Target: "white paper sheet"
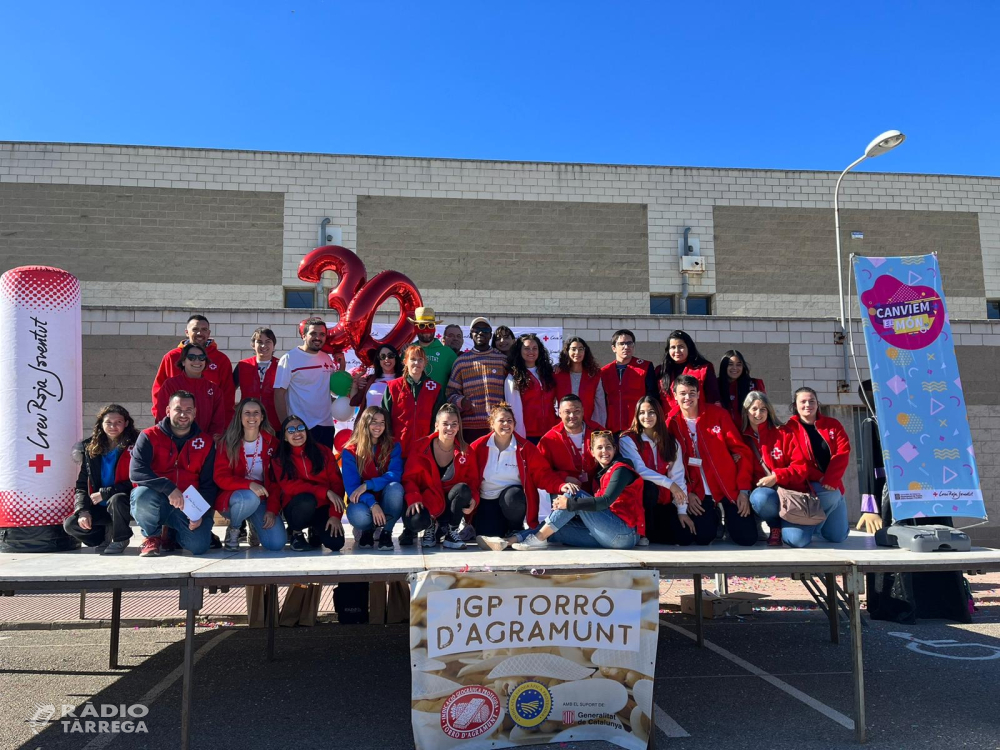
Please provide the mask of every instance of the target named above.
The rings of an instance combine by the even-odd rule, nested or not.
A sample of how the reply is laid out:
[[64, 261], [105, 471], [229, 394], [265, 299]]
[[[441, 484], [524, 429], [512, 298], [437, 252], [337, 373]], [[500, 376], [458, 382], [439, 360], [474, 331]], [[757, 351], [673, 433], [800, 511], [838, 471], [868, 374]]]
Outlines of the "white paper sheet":
[[193, 485], [184, 490], [183, 494], [185, 501], [184, 506], [182, 510], [191, 521], [195, 521], [201, 518], [209, 509], [209, 504], [197, 489]]

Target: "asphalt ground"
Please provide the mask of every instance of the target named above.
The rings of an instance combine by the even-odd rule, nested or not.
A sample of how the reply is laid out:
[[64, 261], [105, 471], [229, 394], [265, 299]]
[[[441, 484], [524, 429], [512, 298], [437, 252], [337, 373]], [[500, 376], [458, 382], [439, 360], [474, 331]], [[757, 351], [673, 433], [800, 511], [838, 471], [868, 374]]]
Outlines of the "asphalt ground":
[[[409, 722], [408, 635], [406, 625], [356, 626], [331, 624], [277, 631], [275, 662], [265, 661], [266, 631], [239, 627], [197, 628], [192, 748], [374, 748], [392, 750], [414, 747]], [[706, 638], [712, 648], [698, 649], [691, 640], [692, 618], [673, 613], [663, 614], [657, 661], [658, 747], [723, 750], [749, 748], [856, 748], [853, 731], [842, 724], [851, 717], [853, 697], [848, 629], [842, 626], [841, 645], [830, 643], [827, 620], [818, 612], [762, 612], [748, 617], [706, 621]], [[0, 632], [0, 748], [155, 749], [179, 747], [183, 627], [152, 627], [123, 629], [120, 652], [121, 670], [109, 670], [107, 629], [17, 630]], [[922, 621], [912, 626], [870, 621], [864, 629], [869, 748], [1000, 748], [1000, 607], [986, 607], [966, 627], [943, 621]], [[38, 713], [39, 706], [83, 705], [89, 701], [98, 707], [144, 704], [146, 733], [67, 732], [76, 726]], [[893, 635], [902, 631], [921, 641], [939, 641], [935, 647]], [[579, 743], [579, 747], [606, 748], [604, 743]]]

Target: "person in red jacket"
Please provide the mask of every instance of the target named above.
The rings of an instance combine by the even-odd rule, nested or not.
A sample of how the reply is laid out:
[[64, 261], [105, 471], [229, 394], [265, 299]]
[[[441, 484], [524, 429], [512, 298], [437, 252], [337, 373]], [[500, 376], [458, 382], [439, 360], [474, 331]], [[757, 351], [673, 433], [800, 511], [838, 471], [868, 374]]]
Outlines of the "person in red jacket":
[[463, 517], [471, 516], [479, 502], [480, 474], [475, 454], [461, 436], [461, 420], [457, 407], [446, 402], [437, 413], [434, 433], [415, 442], [405, 463], [403, 474], [403, 484], [407, 509], [404, 516], [404, 529], [414, 534], [423, 532], [421, 543], [423, 547], [434, 547], [440, 541], [448, 549], [462, 549], [465, 545], [457, 533]]
[[597, 472], [597, 463], [589, 449], [590, 437], [595, 429], [601, 429], [600, 425], [586, 422], [584, 418], [584, 408], [580, 397], [574, 394], [567, 394], [560, 399], [558, 411], [560, 423], [547, 432], [540, 440], [538, 446], [539, 450], [553, 468], [565, 481], [576, 485], [586, 492], [593, 492], [594, 486], [593, 482]]
[[616, 360], [601, 368], [601, 381], [606, 399], [606, 427], [616, 434], [628, 429], [631, 422], [635, 407], [641, 397], [645, 395], [657, 396], [656, 376], [651, 363], [634, 357], [635, 335], [627, 329], [621, 329], [612, 334], [611, 345]]
[[753, 480], [755, 487], [749, 498], [755, 513], [768, 524], [770, 531], [768, 541], [768, 546], [780, 546], [783, 540], [781, 527], [783, 523], [779, 516], [780, 505], [777, 491], [777, 487], [798, 491], [809, 491], [806, 483], [807, 467], [805, 457], [792, 440], [777, 418], [773, 405], [763, 391], [751, 391], [744, 400], [742, 425], [744, 440], [754, 453], [753, 470]]
[[553, 511], [539, 528], [522, 531], [504, 540], [516, 550], [546, 549], [549, 540], [573, 547], [620, 549], [632, 549], [644, 530], [644, 514], [642, 502], [643, 481], [627, 460], [622, 458], [616, 448], [613, 434], [608, 430], [599, 430], [592, 433], [589, 449], [598, 464], [597, 491], [593, 496], [581, 491], [569, 496], [560, 494], [553, 499]]
[[582, 337], [574, 336], [566, 341], [560, 353], [558, 364], [554, 374], [556, 382], [556, 396], [557, 400], [568, 394], [578, 395], [583, 403], [585, 419], [603, 427], [607, 419], [607, 411], [606, 398], [601, 380], [601, 371], [587, 342]]
[[766, 392], [764, 381], [760, 379], [751, 377], [750, 365], [739, 350], [732, 349], [725, 352], [720, 362], [718, 377], [718, 385], [721, 397], [721, 405], [729, 410], [734, 423], [742, 429], [743, 425], [744, 403], [750, 391]]
[[257, 398], [245, 398], [237, 405], [235, 417], [219, 441], [214, 469], [214, 478], [219, 490], [214, 508], [229, 520], [224, 546], [232, 551], [239, 548], [240, 527], [244, 521], [249, 521], [257, 532], [257, 537], [266, 549], [280, 551], [287, 541], [285, 529], [277, 512], [267, 509], [267, 499], [277, 491], [269, 468], [279, 444], [269, 423], [263, 403]]
[[388, 381], [381, 405], [391, 418], [392, 436], [400, 445], [402, 456], [405, 462], [413, 443], [434, 430], [435, 417], [445, 400], [445, 390], [425, 372], [427, 356], [421, 346], [414, 344], [404, 350], [404, 376]]
[[233, 371], [234, 389], [239, 389], [243, 399], [252, 397], [260, 400], [265, 408], [267, 419], [272, 429], [276, 429], [281, 424], [275, 406], [274, 387], [275, 377], [279, 360], [273, 354], [276, 344], [276, 336], [270, 328], [260, 327], [252, 333], [251, 342], [255, 355], [239, 361]]
[[840, 421], [824, 415], [816, 393], [812, 388], [802, 387], [795, 391], [792, 406], [793, 414], [785, 427], [796, 445], [806, 458], [808, 484], [819, 499], [827, 520], [816, 526], [782, 525], [782, 539], [794, 547], [805, 547], [815, 534], [820, 534], [824, 540], [835, 543], [843, 542], [849, 534], [848, 513], [844, 496], [843, 476], [850, 463], [851, 445], [847, 434]]
[[489, 416], [492, 433], [477, 440], [472, 444], [480, 474], [480, 501], [475, 514], [476, 542], [485, 549], [491, 549], [491, 539], [504, 537], [514, 531], [523, 529], [526, 521], [529, 527], [538, 525], [539, 489], [554, 494], [573, 494], [580, 488], [576, 485], [568, 483], [556, 472], [533, 444], [515, 437], [516, 422], [511, 406], [502, 401], [492, 408]]
[[678, 376], [683, 374], [695, 377], [698, 382], [701, 393], [700, 398], [701, 402], [709, 404], [722, 405], [716, 373], [713, 366], [698, 350], [691, 336], [682, 330], [675, 330], [669, 335], [662, 364], [656, 368], [660, 399], [665, 411], [669, 413], [675, 406], [673, 383]]
[[[275, 514], [281, 509], [292, 535], [291, 548], [296, 551], [305, 551], [322, 545], [334, 552], [342, 549], [345, 541], [341, 519], [344, 512], [344, 486], [339, 468], [331, 450], [313, 438], [303, 419], [293, 414], [285, 419], [281, 426], [282, 439], [271, 465], [273, 481], [278, 491], [268, 493], [267, 511]], [[309, 528], [309, 537], [307, 542], [304, 531]]]
[[221, 435], [227, 425], [224, 421], [225, 407], [220, 385], [204, 376], [208, 358], [205, 347], [190, 343], [181, 348], [178, 364], [180, 374], [168, 378], [154, 394], [153, 416], [158, 422], [166, 416], [168, 401], [174, 392], [183, 390], [191, 393], [195, 396], [198, 427], [205, 433], [214, 437]]
[[81, 466], [75, 489], [74, 512], [63, 521], [64, 530], [87, 546], [96, 547], [99, 554], [121, 554], [128, 546], [133, 533], [130, 527], [129, 500], [132, 484], [129, 478], [131, 451], [139, 434], [127, 409], [117, 404], [109, 404], [98, 413], [91, 438], [74, 446], [73, 457], [80, 460]]
[[[749, 501], [753, 471], [753, 456], [724, 408], [700, 402], [700, 382], [692, 375], [679, 375], [673, 382], [673, 392], [677, 405], [668, 418], [669, 429], [681, 446], [687, 468], [688, 512], [695, 524], [694, 543], [705, 546], [715, 539], [719, 521], [717, 505], [723, 509], [726, 530], [731, 541], [743, 547], [756, 544], [758, 533], [757, 522]], [[682, 533], [691, 534], [686, 528]]]
[[168, 378], [181, 374], [179, 363], [180, 350], [188, 343], [203, 346], [208, 359], [204, 377], [220, 385], [223, 404], [222, 424], [227, 425], [232, 419], [235, 403], [235, 388], [232, 377], [233, 366], [229, 358], [221, 351], [210, 337], [211, 333], [209, 321], [204, 315], [194, 314], [189, 317], [186, 326], [187, 338], [179, 343], [177, 347], [164, 355], [158, 368], [152, 388], [154, 406], [157, 402], [157, 393]]
[[518, 336], [508, 356], [509, 374], [505, 381], [504, 389], [505, 399], [511, 408], [516, 420], [518, 437], [524, 438], [537, 445], [540, 438], [558, 422], [556, 414], [556, 383], [548, 351], [535, 333]]

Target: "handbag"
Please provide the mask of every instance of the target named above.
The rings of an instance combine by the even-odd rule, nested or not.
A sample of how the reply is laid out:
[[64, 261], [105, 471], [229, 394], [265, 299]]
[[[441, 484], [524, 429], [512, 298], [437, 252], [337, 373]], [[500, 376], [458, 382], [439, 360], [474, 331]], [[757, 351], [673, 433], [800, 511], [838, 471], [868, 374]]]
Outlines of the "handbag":
[[[783, 521], [800, 526], [816, 526], [826, 521], [826, 515], [821, 506], [818, 496], [808, 492], [801, 492], [777, 486], [775, 488], [779, 501], [779, 516]], [[773, 474], [772, 470], [769, 468], [755, 445], [751, 446], [766, 474]]]

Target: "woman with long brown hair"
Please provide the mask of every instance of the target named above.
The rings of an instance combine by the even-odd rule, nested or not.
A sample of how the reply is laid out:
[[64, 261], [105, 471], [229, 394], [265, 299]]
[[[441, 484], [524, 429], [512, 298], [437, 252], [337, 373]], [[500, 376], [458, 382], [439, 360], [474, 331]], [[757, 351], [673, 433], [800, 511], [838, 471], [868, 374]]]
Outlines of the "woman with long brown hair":
[[[383, 528], [378, 540], [378, 550], [393, 550], [392, 529], [405, 510], [404, 494], [401, 482], [403, 466], [400, 444], [392, 438], [389, 416], [380, 406], [369, 406], [361, 414], [355, 423], [352, 435], [341, 454], [343, 480], [348, 499], [347, 516], [352, 526], [361, 532], [358, 542], [358, 547], [372, 547], [374, 543], [374, 528]], [[403, 545], [413, 544], [413, 532], [400, 539]]]
[[519, 336], [508, 354], [508, 374], [504, 388], [505, 400], [511, 406], [517, 425], [517, 434], [537, 445], [541, 437], [559, 421], [556, 415], [556, 383], [548, 351], [536, 333], [529, 333]]
[[558, 365], [554, 373], [557, 387], [556, 392], [557, 401], [569, 393], [579, 396], [584, 408], [584, 419], [595, 423], [603, 427], [606, 421], [606, 400], [601, 380], [600, 369], [587, 342], [582, 337], [574, 336], [566, 341], [559, 355]]

